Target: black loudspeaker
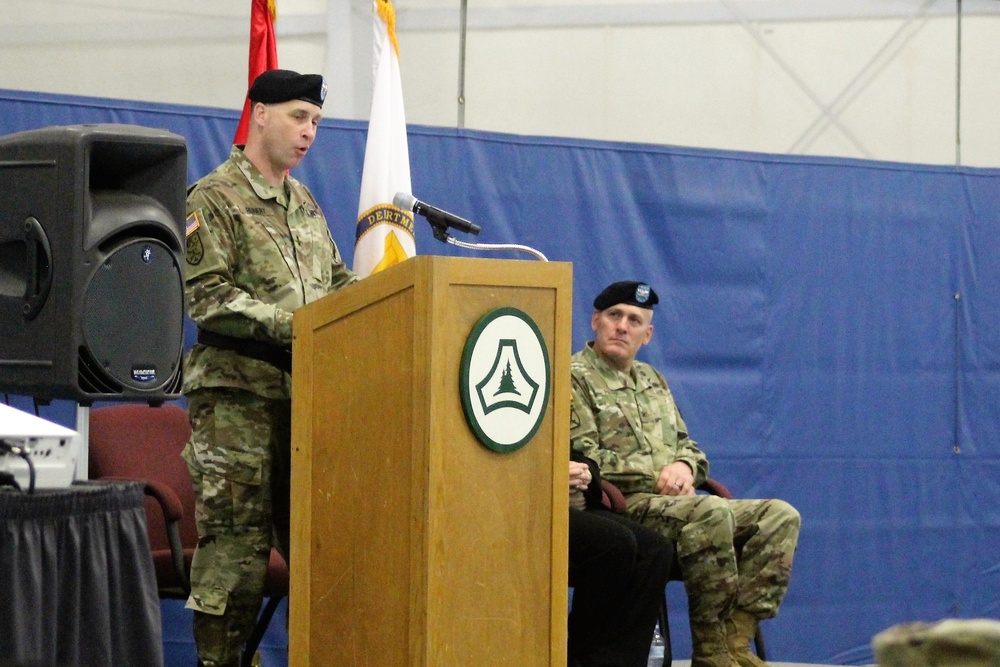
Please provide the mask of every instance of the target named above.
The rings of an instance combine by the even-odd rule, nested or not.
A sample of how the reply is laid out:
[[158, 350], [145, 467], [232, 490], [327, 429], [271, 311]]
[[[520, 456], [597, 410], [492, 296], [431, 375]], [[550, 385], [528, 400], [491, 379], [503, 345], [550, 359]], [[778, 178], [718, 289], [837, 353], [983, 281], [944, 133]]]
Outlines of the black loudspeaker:
[[99, 124], [44, 128], [0, 137], [0, 391], [29, 395], [44, 402], [54, 398], [72, 399], [86, 406], [95, 401], [147, 401], [153, 405], [181, 395], [184, 316], [183, 268], [187, 149], [184, 138], [169, 132], [129, 125]]

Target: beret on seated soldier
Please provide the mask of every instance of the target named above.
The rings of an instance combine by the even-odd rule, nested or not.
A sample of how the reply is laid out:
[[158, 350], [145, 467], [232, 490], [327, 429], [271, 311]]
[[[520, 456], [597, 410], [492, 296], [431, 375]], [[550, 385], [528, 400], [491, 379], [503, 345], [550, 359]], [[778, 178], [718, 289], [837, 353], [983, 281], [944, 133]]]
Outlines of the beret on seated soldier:
[[594, 300], [593, 305], [596, 310], [601, 311], [618, 304], [626, 304], [652, 310], [658, 302], [658, 295], [648, 284], [638, 281], [620, 281], [612, 284], [605, 288]]

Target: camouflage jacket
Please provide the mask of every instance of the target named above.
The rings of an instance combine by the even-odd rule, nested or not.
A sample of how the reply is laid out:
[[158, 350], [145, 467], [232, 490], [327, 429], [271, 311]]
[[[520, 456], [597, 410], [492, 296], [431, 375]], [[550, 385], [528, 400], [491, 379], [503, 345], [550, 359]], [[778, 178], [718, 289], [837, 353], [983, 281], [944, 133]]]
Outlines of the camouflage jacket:
[[663, 467], [676, 461], [686, 462], [694, 473], [696, 487], [708, 477], [708, 459], [687, 433], [687, 429], [663, 376], [649, 364], [634, 362], [630, 373], [619, 372], [605, 364], [589, 345], [572, 357], [571, 448], [597, 462], [603, 476], [613, 483], [625, 494], [651, 492]]
[[[292, 345], [292, 311], [358, 279], [345, 265], [318, 204], [305, 186], [286, 174], [283, 188], [272, 187], [235, 145], [228, 160], [189, 188], [187, 200], [186, 300], [189, 314], [199, 328], [233, 337], [251, 339], [278, 346]], [[185, 391], [206, 387], [228, 387], [248, 390], [267, 398], [289, 398], [291, 377], [268, 363], [238, 354], [234, 351], [197, 344], [189, 354], [185, 367]]]

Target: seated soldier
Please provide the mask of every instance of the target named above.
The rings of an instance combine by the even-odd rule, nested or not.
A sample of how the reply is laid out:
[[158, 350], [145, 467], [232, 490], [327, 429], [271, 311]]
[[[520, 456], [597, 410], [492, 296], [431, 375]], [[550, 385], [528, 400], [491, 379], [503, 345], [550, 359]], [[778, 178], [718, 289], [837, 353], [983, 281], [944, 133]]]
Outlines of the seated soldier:
[[[646, 283], [629, 281], [611, 284], [595, 298], [591, 325], [596, 337], [572, 358], [571, 438], [573, 451], [597, 462], [603, 475], [625, 494], [628, 516], [674, 541], [688, 596], [693, 648], [692, 667], [760, 667], [766, 664], [749, 651], [759, 620], [774, 616], [788, 587], [800, 526], [799, 512], [782, 500], [730, 500], [694, 492], [708, 477], [708, 460], [688, 431], [661, 372], [635, 358], [640, 348], [651, 340], [653, 311], [659, 296]], [[739, 569], [733, 543], [734, 533], [754, 533], [743, 547]]]

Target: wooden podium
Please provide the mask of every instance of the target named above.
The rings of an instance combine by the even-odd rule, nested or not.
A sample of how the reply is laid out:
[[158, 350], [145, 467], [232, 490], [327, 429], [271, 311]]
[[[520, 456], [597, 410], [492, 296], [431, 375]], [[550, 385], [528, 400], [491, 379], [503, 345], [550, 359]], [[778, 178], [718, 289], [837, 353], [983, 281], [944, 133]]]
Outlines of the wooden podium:
[[[293, 666], [532, 667], [566, 665], [568, 473], [572, 267], [566, 263], [417, 256], [298, 310], [294, 316], [289, 664]], [[517, 307], [536, 323], [549, 355], [552, 382], [545, 414], [534, 437], [518, 450], [503, 454], [483, 446], [466, 422], [459, 393], [459, 375], [465, 341], [481, 316], [501, 307]]]

